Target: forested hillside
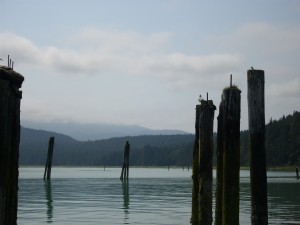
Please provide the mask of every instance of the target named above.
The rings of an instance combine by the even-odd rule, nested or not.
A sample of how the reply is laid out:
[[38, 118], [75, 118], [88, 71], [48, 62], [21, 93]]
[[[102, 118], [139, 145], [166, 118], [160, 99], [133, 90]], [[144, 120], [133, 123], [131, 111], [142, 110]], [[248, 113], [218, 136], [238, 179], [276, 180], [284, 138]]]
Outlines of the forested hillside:
[[[267, 161], [267, 165], [271, 167], [274, 166], [300, 165], [300, 112], [295, 111], [292, 115], [284, 116], [278, 120], [270, 120], [266, 127], [266, 145]], [[249, 144], [248, 131], [241, 131], [241, 165], [249, 165]]]
[[97, 141], [91, 141], [81, 142], [64, 135], [51, 132], [22, 128], [20, 147], [20, 164], [31, 165], [37, 165], [44, 164], [46, 160], [49, 136], [54, 136], [55, 140], [53, 162], [54, 165], [97, 165], [118, 166], [122, 164], [124, 147], [126, 140], [131, 144], [130, 163], [132, 165], [146, 166], [179, 165], [187, 165], [191, 160], [192, 145], [193, 135], [154, 135], [134, 136], [113, 138]]
[[[122, 166], [124, 145], [127, 140], [131, 143], [130, 164], [134, 166], [163, 166], [174, 165], [178, 166], [187, 165], [191, 165], [192, 159], [192, 154], [194, 135], [149, 135], [130, 137], [123, 137], [113, 138], [97, 141], [91, 141], [81, 142], [65, 135], [51, 132], [22, 128], [21, 132], [20, 153], [20, 164], [40, 165], [44, 165], [46, 159], [49, 136], [55, 136], [55, 144], [53, 160], [53, 165], [87, 165], [100, 166], [104, 165], [111, 166]], [[268, 166], [300, 165], [300, 112], [294, 112], [293, 114], [282, 118], [278, 120], [270, 120], [266, 127], [266, 142], [267, 160]], [[241, 166], [249, 166], [249, 144], [248, 131], [241, 131]], [[216, 139], [216, 133], [213, 138]]]

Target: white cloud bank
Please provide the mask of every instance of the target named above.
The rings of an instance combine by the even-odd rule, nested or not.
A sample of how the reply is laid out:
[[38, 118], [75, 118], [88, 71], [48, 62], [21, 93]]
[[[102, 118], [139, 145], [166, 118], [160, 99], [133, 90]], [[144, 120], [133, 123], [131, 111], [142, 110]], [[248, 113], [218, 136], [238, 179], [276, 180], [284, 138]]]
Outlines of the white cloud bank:
[[75, 42], [76, 48], [69, 49], [50, 46], [39, 46], [26, 38], [10, 33], [6, 33], [0, 34], [0, 43], [5, 43], [0, 46], [0, 53], [10, 53], [19, 64], [23, 64], [30, 67], [35, 67], [42, 68], [47, 71], [51, 71], [66, 74], [95, 75], [110, 72], [117, 74], [124, 74], [138, 76], [155, 76], [166, 82], [173, 87], [186, 88], [192, 86], [206, 85], [214, 81], [218, 83], [226, 78], [231, 73], [239, 68], [241, 60], [240, 55], [227, 53], [203, 55], [199, 54], [195, 55], [188, 55], [183, 53], [167, 52], [168, 43], [171, 37], [171, 33], [154, 33], [147, 36], [144, 36], [136, 32], [121, 32], [108, 30], [92, 29], [86, 29], [76, 36]]

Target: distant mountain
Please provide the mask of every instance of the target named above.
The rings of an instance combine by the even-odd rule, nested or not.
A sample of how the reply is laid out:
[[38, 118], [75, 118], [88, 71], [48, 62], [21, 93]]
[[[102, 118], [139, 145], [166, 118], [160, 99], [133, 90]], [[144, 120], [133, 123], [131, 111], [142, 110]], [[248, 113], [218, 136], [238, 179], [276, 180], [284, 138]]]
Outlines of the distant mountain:
[[[123, 153], [125, 142], [129, 141], [131, 145], [130, 156], [130, 165], [141, 166], [162, 166], [175, 165], [179, 166], [186, 165], [191, 165], [193, 147], [194, 135], [190, 134], [180, 135], [148, 135], [117, 137], [94, 141], [79, 141], [69, 136], [47, 131], [30, 129], [21, 127], [20, 154], [20, 164], [35, 165], [45, 165], [48, 146], [48, 141], [51, 136], [55, 136], [55, 144], [53, 160], [53, 165], [84, 165], [99, 166], [103, 165], [112, 166], [122, 166]], [[267, 162], [268, 166], [300, 166], [300, 112], [294, 112], [293, 115], [284, 116], [278, 120], [271, 120], [266, 126], [266, 146]], [[249, 151], [249, 131], [241, 131], [240, 142], [241, 147], [240, 160], [242, 166], [249, 165], [250, 156]], [[214, 134], [214, 143], [216, 143], [216, 134]]]
[[21, 123], [22, 126], [35, 129], [39, 129], [56, 132], [60, 133], [65, 134], [74, 138], [81, 141], [94, 140], [99, 140], [106, 139], [114, 137], [135, 136], [144, 135], [165, 135], [186, 134], [190, 133], [178, 130], [156, 130], [143, 127], [135, 125], [129, 125], [107, 124], [96, 123], [94, 124], [84, 124], [69, 122], [64, 123], [62, 122], [53, 122], [49, 123], [43, 122], [36, 122], [32, 121], [22, 120]]
[[58, 165], [110, 165], [116, 166], [122, 164], [124, 145], [127, 140], [131, 145], [131, 156], [130, 154], [131, 165], [142, 165], [146, 166], [155, 165], [188, 165], [191, 161], [191, 155], [193, 135], [147, 135], [137, 136], [117, 137], [103, 140], [91, 141], [78, 141], [68, 136], [53, 132], [52, 132], [21, 127], [20, 152], [20, 165], [43, 165], [46, 161], [49, 137], [54, 136], [55, 138], [53, 164]]

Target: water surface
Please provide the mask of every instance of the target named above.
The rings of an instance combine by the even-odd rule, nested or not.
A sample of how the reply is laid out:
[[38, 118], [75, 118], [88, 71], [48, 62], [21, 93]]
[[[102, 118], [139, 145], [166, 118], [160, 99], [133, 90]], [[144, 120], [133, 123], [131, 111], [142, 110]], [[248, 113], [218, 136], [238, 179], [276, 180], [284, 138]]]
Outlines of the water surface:
[[[156, 168], [130, 168], [130, 178], [128, 182], [121, 182], [119, 179], [121, 168], [98, 168], [53, 168], [51, 182], [42, 181], [43, 173], [43, 168], [20, 167], [19, 195], [18, 224], [39, 225], [50, 223], [54, 225], [67, 225], [126, 224], [169, 225], [189, 224], [191, 209], [191, 170]], [[293, 173], [271, 172], [267, 175], [274, 178], [268, 179], [269, 224], [300, 224], [300, 182], [293, 178], [281, 178], [294, 175]], [[240, 224], [250, 225], [250, 194], [249, 171], [241, 171], [240, 198]]]

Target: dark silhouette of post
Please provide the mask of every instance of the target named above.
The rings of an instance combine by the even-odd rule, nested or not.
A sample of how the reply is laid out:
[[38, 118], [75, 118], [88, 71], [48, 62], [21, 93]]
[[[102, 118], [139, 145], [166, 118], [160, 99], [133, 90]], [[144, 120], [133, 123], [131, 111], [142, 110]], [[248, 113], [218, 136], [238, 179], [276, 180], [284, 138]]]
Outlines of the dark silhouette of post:
[[299, 178], [299, 172], [297, 167], [296, 169], [296, 176], [298, 180]]
[[52, 195], [51, 180], [45, 182], [45, 193], [46, 197], [47, 211], [47, 222], [52, 222], [53, 214], [53, 202]]
[[53, 155], [54, 141], [54, 137], [50, 137], [49, 141], [48, 150], [47, 159], [45, 167], [44, 175], [43, 179], [46, 180], [44, 179], [50, 180], [51, 176], [52, 161]]
[[223, 186], [223, 112], [224, 108], [223, 95], [219, 107], [219, 111], [217, 129], [217, 143], [216, 156], [217, 160], [216, 171], [216, 183], [215, 202], [215, 217], [214, 224], [217, 225], [222, 225], [222, 206]]
[[252, 69], [247, 71], [248, 95], [248, 108], [250, 144], [250, 165], [251, 187], [251, 202], [252, 210], [251, 217], [252, 225], [267, 225], [268, 223], [267, 189], [266, 162], [265, 137], [265, 111], [264, 88], [264, 70], [256, 70]]
[[129, 157], [130, 149], [130, 145], [128, 141], [126, 141], [124, 152], [124, 157], [122, 169], [120, 178], [121, 180], [128, 179], [129, 175]]
[[222, 225], [239, 225], [239, 183], [240, 161], [240, 119], [241, 97], [240, 95], [241, 91], [235, 86], [231, 86], [224, 89], [223, 92], [223, 136], [223, 181], [222, 214]]
[[207, 99], [208, 100], [201, 100], [199, 120], [199, 173], [199, 221], [198, 225], [205, 225], [212, 224], [212, 176], [213, 170], [212, 166], [213, 156], [213, 128], [214, 112], [216, 108], [212, 101]]
[[200, 105], [196, 105], [196, 109], [195, 128], [195, 136], [193, 154], [193, 159], [192, 178], [193, 185], [192, 188], [192, 207], [191, 224], [194, 225], [198, 225], [199, 201], [198, 203], [199, 187], [199, 125], [200, 109]]
[[18, 176], [19, 172], [18, 170], [19, 166], [18, 162], [19, 156], [20, 128], [20, 104], [22, 96], [22, 93], [19, 89], [24, 81], [24, 77], [10, 68], [5, 66], [0, 66], [0, 225], [17, 225], [18, 185]]
[[122, 182], [123, 196], [123, 201], [124, 217], [125, 221], [129, 219], [129, 207], [130, 203], [129, 186], [129, 180], [124, 180], [126, 181]]

